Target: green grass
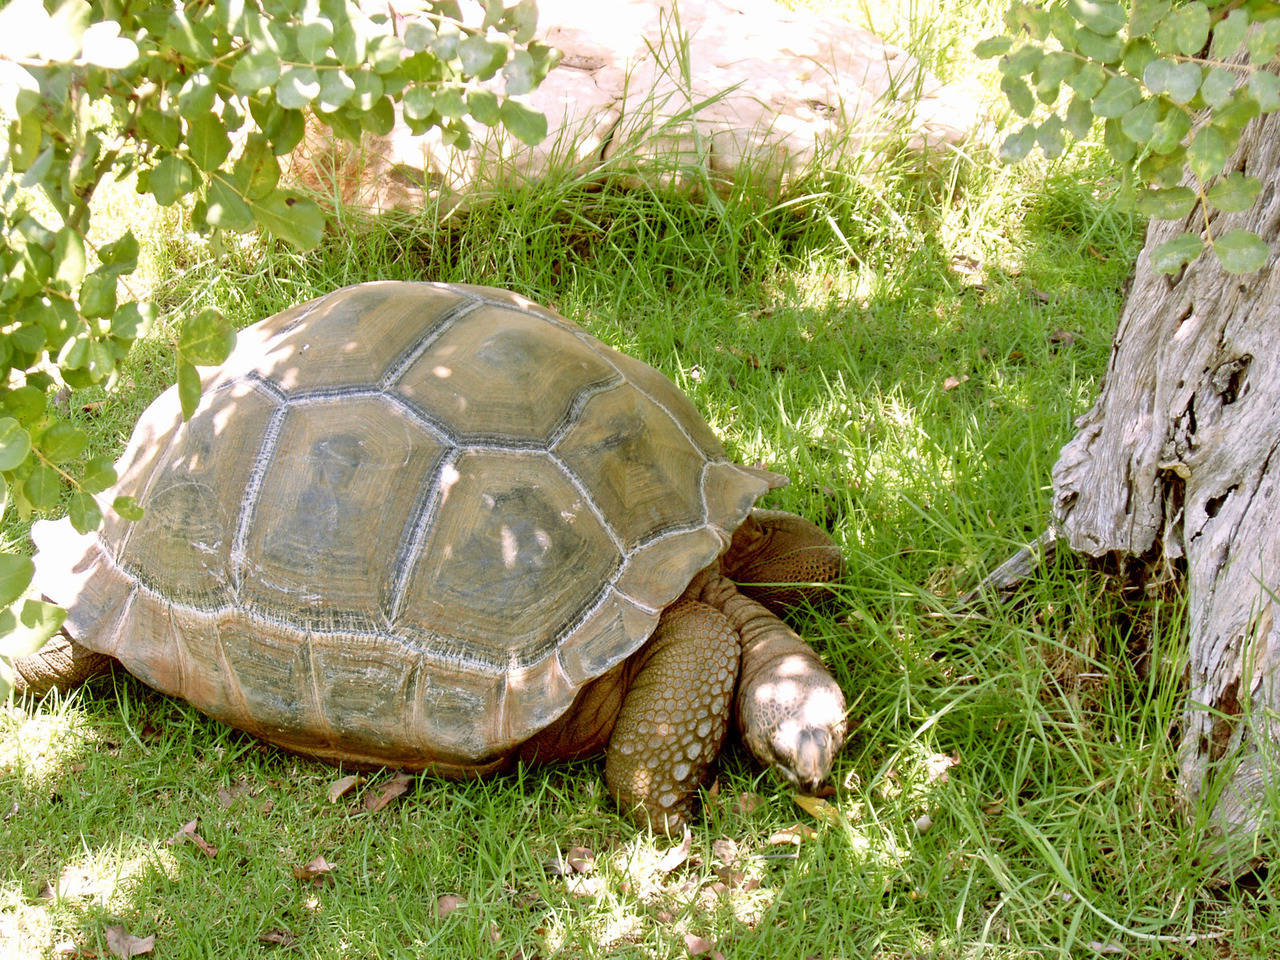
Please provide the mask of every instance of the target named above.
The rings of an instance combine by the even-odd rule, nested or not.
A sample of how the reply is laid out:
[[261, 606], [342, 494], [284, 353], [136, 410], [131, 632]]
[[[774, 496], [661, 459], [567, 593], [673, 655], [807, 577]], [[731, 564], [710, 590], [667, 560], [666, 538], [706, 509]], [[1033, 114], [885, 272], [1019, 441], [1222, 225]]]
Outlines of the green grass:
[[[1270, 956], [1280, 931], [1274, 878], [1223, 888], [1208, 884], [1173, 781], [1185, 667], [1183, 605], [1176, 591], [1131, 594], [1066, 557], [1038, 572], [1013, 601], [958, 617], [955, 600], [1045, 524], [1050, 466], [1096, 392], [1142, 226], [1113, 203], [1108, 166], [1090, 147], [1060, 165], [1008, 170], [977, 154], [921, 170], [909, 160], [816, 177], [803, 199], [779, 207], [747, 192], [715, 205], [647, 192], [558, 186], [504, 198], [463, 218], [369, 223], [351, 215], [319, 250], [302, 257], [260, 241], [235, 246], [221, 261], [170, 222], [152, 246], [155, 289], [169, 319], [212, 304], [245, 323], [338, 286], [375, 278], [456, 280], [512, 287], [577, 319], [606, 341], [664, 370], [690, 395], [737, 457], [788, 473], [793, 483], [768, 501], [825, 523], [844, 548], [851, 572], [831, 608], [804, 619], [803, 631], [826, 656], [852, 703], [850, 740], [836, 767], [830, 817], [816, 819], [734, 747], [726, 754], [685, 858], [668, 871], [659, 863], [670, 844], [632, 827], [609, 806], [599, 761], [525, 771], [483, 783], [417, 778], [406, 794], [372, 814], [362, 805], [391, 775], [377, 775], [333, 804], [325, 793], [341, 772], [264, 746], [120, 675], [103, 677], [65, 698], [16, 705], [0, 715], [0, 954], [107, 956], [110, 925], [156, 937], [155, 957], [687, 957], [686, 935], [705, 938], [727, 957], [1023, 958], [1126, 955], [1217, 958]], [[173, 375], [165, 329], [135, 353], [125, 387], [82, 416], [94, 433], [93, 453], [118, 450], [139, 410]], [[931, 51], [962, 51], [986, 31], [972, 13], [911, 7]], [[595, 872], [565, 879], [546, 867], [575, 846], [594, 852]], [[192, 819], [217, 856], [167, 840]], [[322, 855], [334, 869], [319, 880], [297, 880], [292, 871]], [[797, 847], [769, 840], [799, 822], [815, 832]], [[438, 917], [444, 895], [464, 897], [465, 906]], [[258, 939], [287, 930], [287, 948]]]

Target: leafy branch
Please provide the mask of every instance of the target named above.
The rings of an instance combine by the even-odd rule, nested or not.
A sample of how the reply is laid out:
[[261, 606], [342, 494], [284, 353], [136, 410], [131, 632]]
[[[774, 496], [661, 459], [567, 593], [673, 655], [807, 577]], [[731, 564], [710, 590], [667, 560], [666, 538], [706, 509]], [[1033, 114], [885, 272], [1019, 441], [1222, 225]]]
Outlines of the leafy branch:
[[[139, 243], [129, 230], [97, 249], [86, 241], [99, 185], [134, 174], [139, 189], [163, 206], [186, 203], [195, 229], [208, 232], [265, 230], [300, 250], [318, 245], [328, 218], [318, 204], [299, 191], [282, 188], [280, 159], [300, 144], [309, 117], [350, 142], [392, 130], [398, 110], [412, 133], [438, 129], [447, 143], [467, 146], [474, 121], [535, 145], [546, 133], [545, 119], [511, 98], [534, 89], [555, 64], [556, 52], [532, 40], [537, 15], [533, 0], [482, 0], [483, 18], [466, 23], [456, 0], [437, 0], [401, 30], [390, 15], [366, 16], [352, 0], [46, 0], [11, 0], [0, 12], [0, 270], [0, 511], [12, 508], [22, 517], [67, 503], [72, 523], [83, 533], [98, 529], [116, 471], [104, 457], [82, 462], [88, 437], [50, 401], [56, 390], [115, 385], [120, 361], [155, 317], [155, 308], [131, 295], [126, 279], [138, 267]], [[62, 622], [52, 607], [23, 597], [33, 574], [29, 557], [0, 552], [0, 639], [0, 697], [9, 662]], [[233, 328], [219, 312], [209, 308], [183, 320], [176, 341], [178, 391], [187, 416], [200, 400], [197, 366], [220, 363], [233, 345]], [[129, 498], [115, 498], [110, 506], [120, 517], [135, 519], [139, 509]], [[52, 220], [34, 196], [38, 190], [54, 212]]]
[[[1156, 270], [1174, 274], [1208, 247], [1228, 272], [1242, 274], [1260, 270], [1270, 255], [1266, 244], [1252, 231], [1236, 229], [1214, 236], [1210, 212], [1234, 213], [1250, 209], [1262, 189], [1258, 178], [1224, 170], [1249, 120], [1280, 108], [1280, 79], [1273, 67], [1280, 45], [1280, 5], [1272, 0], [1173, 3], [1162, 0], [1057, 0], [1051, 3], [1014, 3], [1005, 15], [1006, 34], [987, 38], [974, 49], [980, 57], [1000, 57], [1001, 87], [1016, 115], [1028, 119], [1001, 145], [1002, 158], [1018, 162], [1038, 145], [1047, 156], [1059, 156], [1070, 139], [1086, 138], [1100, 118], [1105, 146], [1140, 189], [1136, 204], [1141, 212], [1160, 219], [1189, 220], [1198, 207], [1202, 229], [1182, 233], [1153, 250], [1152, 263]], [[1073, 92], [1065, 104], [1064, 86]]]

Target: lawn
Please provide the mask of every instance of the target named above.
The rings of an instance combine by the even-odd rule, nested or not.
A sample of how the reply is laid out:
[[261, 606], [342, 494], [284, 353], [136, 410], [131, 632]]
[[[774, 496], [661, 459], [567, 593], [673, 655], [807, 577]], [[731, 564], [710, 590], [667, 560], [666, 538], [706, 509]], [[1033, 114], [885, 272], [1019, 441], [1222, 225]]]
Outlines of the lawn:
[[[119, 451], [140, 409], [172, 380], [172, 321], [208, 304], [247, 324], [301, 300], [365, 279], [426, 279], [508, 286], [577, 320], [608, 343], [665, 371], [694, 401], [734, 456], [790, 475], [792, 483], [765, 501], [822, 522], [844, 549], [849, 571], [831, 603], [798, 625], [830, 664], [851, 703], [851, 733], [824, 803], [802, 802], [735, 747], [726, 752], [686, 846], [636, 829], [610, 806], [599, 761], [523, 770], [489, 781], [463, 783], [343, 771], [292, 756], [222, 726], [118, 672], [61, 698], [17, 703], [0, 712], [0, 955], [105, 957], [127, 937], [154, 937], [154, 957], [532, 957], [1008, 958], [1130, 955], [1209, 958], [1270, 956], [1280, 930], [1273, 877], [1225, 888], [1208, 882], [1174, 784], [1185, 662], [1182, 597], [1168, 584], [1135, 591], [1067, 556], [1034, 574], [1008, 602], [961, 610], [959, 601], [986, 573], [1045, 528], [1052, 462], [1096, 392], [1144, 224], [1117, 201], [1113, 172], [1097, 144], [1084, 144], [1062, 161], [1007, 168], [981, 148], [924, 165], [911, 158], [825, 171], [785, 205], [743, 191], [719, 203], [568, 181], [501, 197], [461, 218], [371, 221], [348, 211], [318, 250], [302, 256], [258, 239], [214, 251], [172, 214], [152, 215], [148, 275], [168, 324], [137, 348], [120, 392], [72, 396], [97, 453]], [[946, 77], [982, 73], [967, 50], [998, 23], [999, 4], [920, 3], [840, 9], [908, 45]]]

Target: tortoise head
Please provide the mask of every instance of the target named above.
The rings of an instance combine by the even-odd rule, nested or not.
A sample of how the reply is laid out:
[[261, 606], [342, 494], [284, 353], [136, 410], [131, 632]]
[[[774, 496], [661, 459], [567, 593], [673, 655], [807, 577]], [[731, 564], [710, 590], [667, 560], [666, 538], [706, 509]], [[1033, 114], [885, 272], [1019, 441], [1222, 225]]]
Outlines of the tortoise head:
[[806, 648], [771, 660], [740, 686], [737, 701], [739, 726], [743, 739], [761, 763], [775, 768], [795, 786], [806, 792], [814, 792], [828, 776], [833, 762], [843, 743], [846, 730], [845, 699], [837, 683], [818, 658]]

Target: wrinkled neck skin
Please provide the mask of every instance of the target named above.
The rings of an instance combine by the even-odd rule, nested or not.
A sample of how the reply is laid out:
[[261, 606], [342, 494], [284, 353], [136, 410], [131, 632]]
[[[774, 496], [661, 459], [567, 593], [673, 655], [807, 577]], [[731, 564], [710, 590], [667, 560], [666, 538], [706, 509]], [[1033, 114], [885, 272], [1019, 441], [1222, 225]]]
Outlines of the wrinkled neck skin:
[[711, 567], [696, 576], [685, 595], [717, 607], [727, 616], [741, 637], [741, 657], [735, 704], [736, 725], [744, 742], [761, 763], [775, 768], [800, 790], [815, 791], [827, 777], [846, 733], [845, 702], [843, 693], [816, 653], [803, 640], [765, 607], [741, 593], [731, 581]]

